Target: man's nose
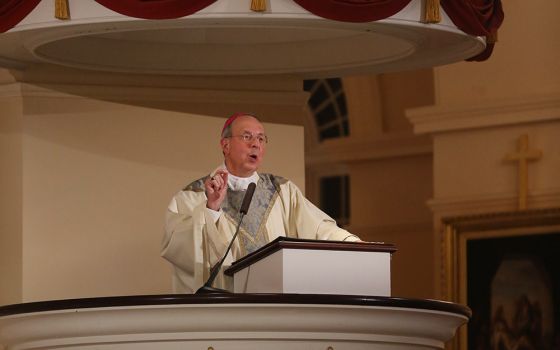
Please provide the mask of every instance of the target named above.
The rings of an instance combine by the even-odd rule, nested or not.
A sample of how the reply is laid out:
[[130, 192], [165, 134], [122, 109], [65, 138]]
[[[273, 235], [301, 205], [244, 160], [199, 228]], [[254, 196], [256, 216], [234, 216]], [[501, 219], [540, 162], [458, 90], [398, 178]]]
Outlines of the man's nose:
[[261, 145], [260, 142], [257, 137], [253, 137], [250, 142], [250, 146], [253, 148], [260, 148]]

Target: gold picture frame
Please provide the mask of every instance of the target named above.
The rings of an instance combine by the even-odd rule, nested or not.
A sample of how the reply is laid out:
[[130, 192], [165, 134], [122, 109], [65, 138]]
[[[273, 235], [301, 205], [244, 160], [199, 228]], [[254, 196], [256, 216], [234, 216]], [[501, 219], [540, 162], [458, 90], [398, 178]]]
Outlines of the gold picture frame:
[[[471, 307], [468, 292], [468, 281], [474, 281], [472, 276], [476, 276], [472, 270], [470, 276], [468, 269], [469, 264], [468, 256], [474, 254], [468, 251], [468, 247], [480, 243], [485, 244], [489, 242], [505, 242], [514, 240], [542, 238], [553, 239], [554, 244], [559, 241], [557, 234], [560, 235], [560, 208], [540, 209], [482, 214], [465, 216], [449, 217], [442, 219], [443, 228], [442, 237], [442, 298]], [[469, 333], [469, 325], [476, 331], [472, 322], [476, 319], [478, 310], [473, 309], [473, 317], [467, 326], [461, 327], [450, 348], [462, 350], [473, 349], [478, 347], [468, 345]], [[489, 308], [489, 318], [493, 321], [491, 308]], [[502, 250], [508, 251], [507, 243], [505, 243]], [[487, 285], [487, 289], [492, 293], [491, 285]], [[488, 337], [495, 337], [489, 333]]]

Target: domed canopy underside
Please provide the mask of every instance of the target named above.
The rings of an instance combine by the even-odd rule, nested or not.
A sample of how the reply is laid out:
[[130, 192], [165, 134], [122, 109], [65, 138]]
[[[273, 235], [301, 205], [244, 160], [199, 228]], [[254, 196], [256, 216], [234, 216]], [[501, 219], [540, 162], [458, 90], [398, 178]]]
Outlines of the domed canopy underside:
[[[298, 7], [271, 9], [268, 13], [256, 14], [245, 8], [245, 12], [226, 11], [211, 6], [191, 16], [173, 20], [148, 20], [136, 19], [117, 14], [101, 7], [91, 15], [65, 22], [56, 20], [32, 22], [33, 16], [10, 31], [0, 35], [0, 65], [17, 68], [36, 63], [47, 63], [99, 71], [180, 75], [247, 75], [294, 74], [308, 78], [407, 70], [456, 62], [475, 55], [485, 48], [484, 40], [467, 35], [453, 26], [447, 18], [437, 25], [424, 24], [419, 21], [421, 14], [420, 2], [413, 3], [396, 15], [384, 20], [366, 23], [348, 23], [322, 19]], [[40, 5], [35, 11], [42, 10]]]

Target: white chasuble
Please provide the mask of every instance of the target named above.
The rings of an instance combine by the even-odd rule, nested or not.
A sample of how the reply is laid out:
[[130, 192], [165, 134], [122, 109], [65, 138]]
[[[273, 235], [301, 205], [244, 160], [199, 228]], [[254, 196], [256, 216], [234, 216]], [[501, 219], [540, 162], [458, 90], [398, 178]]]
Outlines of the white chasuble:
[[[209, 275], [210, 268], [221, 259], [234, 233], [240, 218], [239, 209], [246, 191], [237, 191], [230, 188], [221, 208], [221, 214], [216, 222], [206, 209], [206, 195], [204, 189], [205, 177], [190, 184], [174, 196], [167, 212], [165, 232], [161, 255], [173, 265], [173, 289], [175, 293], [193, 293], [204, 284]], [[222, 270], [212, 286], [232, 290], [231, 279], [221, 272], [234, 262], [280, 236], [309, 239], [358, 241], [359, 238], [338, 227], [334, 220], [320, 210], [304, 197], [295, 184], [281, 177], [268, 174], [258, 174], [257, 186], [247, 214], [243, 220], [238, 236], [232, 247], [232, 251], [227, 256]]]

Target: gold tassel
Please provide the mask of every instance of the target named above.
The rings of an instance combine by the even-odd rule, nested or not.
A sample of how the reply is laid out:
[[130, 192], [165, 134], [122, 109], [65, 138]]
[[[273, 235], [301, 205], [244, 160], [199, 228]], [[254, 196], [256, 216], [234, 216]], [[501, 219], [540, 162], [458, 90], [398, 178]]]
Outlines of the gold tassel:
[[487, 37], [486, 35], [486, 42], [492, 44], [497, 42], [498, 40], [498, 34], [497, 30], [493, 30]]
[[440, 8], [440, 0], [425, 0], [425, 7], [424, 22], [427, 23], [438, 23], [441, 21]]
[[262, 12], [266, 11], [266, 0], [251, 0], [251, 10], [257, 12]]
[[55, 0], [55, 17], [58, 19], [62, 20], [66, 20], [70, 19], [69, 4], [68, 0]]

